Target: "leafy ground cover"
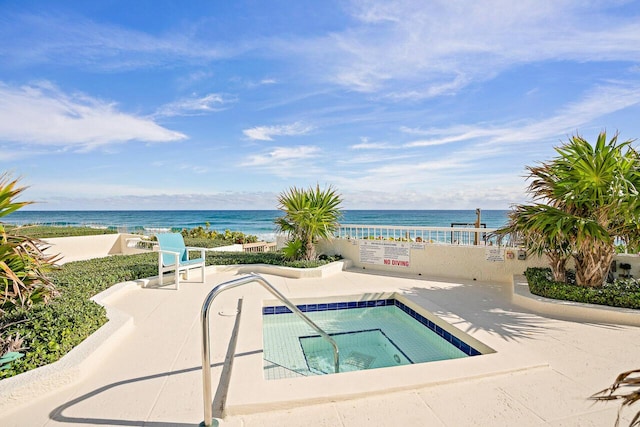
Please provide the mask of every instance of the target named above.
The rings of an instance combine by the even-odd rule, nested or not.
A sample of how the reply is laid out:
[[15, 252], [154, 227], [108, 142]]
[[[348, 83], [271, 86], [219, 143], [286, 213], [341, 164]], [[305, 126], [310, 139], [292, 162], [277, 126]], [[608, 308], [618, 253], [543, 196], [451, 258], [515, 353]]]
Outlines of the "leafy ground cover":
[[[8, 369], [0, 370], [0, 380], [56, 361], [94, 332], [107, 321], [105, 309], [89, 299], [116, 283], [125, 281], [157, 276], [157, 253], [145, 253], [136, 255], [116, 256], [67, 263], [50, 273], [59, 295], [48, 304], [36, 304], [31, 310], [17, 309], [8, 313], [0, 319], [0, 339], [19, 336], [23, 341], [21, 352], [25, 353], [24, 357], [13, 362]], [[206, 259], [206, 265], [259, 264], [268, 264], [304, 268], [316, 267], [334, 261], [335, 257], [314, 261], [287, 261], [280, 252], [254, 253], [232, 252], [208, 252]]]
[[[115, 234], [118, 232], [113, 229], [70, 226], [29, 225], [20, 226], [19, 234], [29, 237], [38, 239], [63, 237], [78, 236], [84, 236], [110, 234]], [[16, 230], [17, 226], [5, 225], [6, 231]]]
[[525, 272], [529, 285], [530, 290], [532, 294], [554, 299], [563, 300], [625, 308], [640, 309], [640, 281], [633, 279], [616, 280], [612, 283], [606, 283], [600, 287], [586, 287], [577, 285], [570, 274], [568, 283], [557, 282], [552, 280], [552, 274], [550, 268], [528, 268]]

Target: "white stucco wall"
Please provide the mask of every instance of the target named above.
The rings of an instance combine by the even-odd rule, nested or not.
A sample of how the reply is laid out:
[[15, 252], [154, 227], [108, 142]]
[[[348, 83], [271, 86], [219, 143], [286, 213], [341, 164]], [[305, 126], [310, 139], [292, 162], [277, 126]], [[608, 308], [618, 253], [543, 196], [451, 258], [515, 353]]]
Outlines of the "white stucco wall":
[[[450, 278], [456, 278], [504, 283], [511, 283], [514, 275], [520, 275], [529, 267], [549, 267], [546, 257], [529, 256], [524, 260], [518, 260], [518, 249], [504, 248], [504, 261], [487, 261], [487, 247], [481, 246], [472, 246], [433, 244], [411, 245], [409, 252], [409, 267], [366, 263], [360, 260], [360, 245], [363, 240], [349, 239], [335, 239], [322, 242], [319, 246], [319, 252], [331, 255], [339, 254], [352, 261], [354, 267], [382, 271]], [[638, 255], [619, 255], [615, 258], [618, 262], [624, 262], [632, 265], [631, 274], [635, 277], [640, 277], [640, 260]], [[513, 252], [513, 257], [509, 257], [508, 251]]]
[[132, 234], [104, 234], [106, 235], [84, 236], [78, 236], [41, 239], [51, 246], [45, 250], [45, 254], [60, 254], [62, 257], [58, 264], [62, 264], [68, 262], [103, 257], [116, 254], [128, 254], [141, 253], [146, 251], [127, 247], [126, 239], [131, 238], [140, 237]]

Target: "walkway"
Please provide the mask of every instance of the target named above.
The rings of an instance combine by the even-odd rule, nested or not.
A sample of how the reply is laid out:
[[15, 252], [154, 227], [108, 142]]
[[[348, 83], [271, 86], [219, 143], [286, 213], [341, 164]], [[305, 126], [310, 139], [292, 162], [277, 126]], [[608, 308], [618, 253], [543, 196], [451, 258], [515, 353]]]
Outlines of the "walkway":
[[[507, 286], [487, 283], [430, 279], [422, 277], [404, 278], [359, 271], [342, 272], [325, 279], [290, 279], [266, 275], [267, 279], [287, 296], [298, 297], [401, 291], [466, 332], [495, 349], [505, 359], [537, 361], [534, 368], [497, 375], [439, 384], [415, 389], [278, 410], [226, 417], [221, 426], [399, 426], [614, 426], [618, 403], [593, 403], [586, 399], [593, 393], [608, 386], [619, 372], [640, 367], [640, 328], [601, 324], [587, 324], [538, 316], [512, 306]], [[95, 368], [82, 380], [39, 399], [25, 399], [22, 406], [10, 413], [0, 415], [0, 426], [196, 426], [203, 418], [202, 402], [199, 311], [205, 295], [217, 284], [235, 277], [231, 272], [216, 273], [208, 268], [207, 284], [183, 283], [180, 290], [149, 288], [128, 288], [108, 300], [109, 305], [133, 317], [135, 328], [91, 362]], [[212, 309], [213, 325], [214, 394], [217, 386], [236, 317], [228, 315], [236, 309], [239, 297], [271, 299], [268, 293], [255, 284], [225, 292], [217, 299]], [[627, 425], [633, 413], [625, 413], [622, 425]], [[218, 392], [214, 414], [220, 416]], [[477, 356], [489, 361], [493, 355]]]

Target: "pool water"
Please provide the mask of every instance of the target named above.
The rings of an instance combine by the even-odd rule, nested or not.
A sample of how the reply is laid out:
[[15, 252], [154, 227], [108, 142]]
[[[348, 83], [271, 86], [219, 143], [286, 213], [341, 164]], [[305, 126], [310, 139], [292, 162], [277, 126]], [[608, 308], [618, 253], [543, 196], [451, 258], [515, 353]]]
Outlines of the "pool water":
[[[340, 351], [340, 372], [369, 369], [414, 363], [379, 329], [373, 330], [357, 331], [331, 334]], [[334, 373], [335, 367], [333, 349], [324, 338], [318, 335], [303, 337], [298, 337], [309, 371], [325, 374]]]
[[[340, 352], [340, 372], [379, 368], [474, 356], [481, 353], [439, 326], [432, 320], [436, 317], [427, 313], [419, 314], [396, 299], [325, 304], [310, 304], [297, 306], [313, 321], [336, 341]], [[296, 315], [284, 307], [263, 307], [264, 368], [265, 378], [274, 379], [327, 374], [334, 373], [333, 347]]]

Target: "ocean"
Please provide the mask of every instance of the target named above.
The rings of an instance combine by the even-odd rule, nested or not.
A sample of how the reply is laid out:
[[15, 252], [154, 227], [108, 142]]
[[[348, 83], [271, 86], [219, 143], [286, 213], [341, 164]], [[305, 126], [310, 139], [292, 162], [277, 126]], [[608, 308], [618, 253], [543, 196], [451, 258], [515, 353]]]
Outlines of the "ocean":
[[[284, 214], [279, 210], [229, 210], [207, 211], [193, 210], [159, 211], [48, 211], [20, 210], [0, 219], [4, 223], [20, 225], [31, 224], [69, 226], [85, 226], [116, 229], [121, 232], [152, 232], [188, 229], [203, 226], [208, 222], [211, 229], [221, 232], [227, 230], [238, 231], [251, 235], [255, 235], [264, 240], [273, 240], [275, 233], [274, 219]], [[340, 222], [344, 224], [386, 225], [397, 226], [430, 226], [449, 227], [452, 223], [465, 224], [473, 224], [476, 219], [475, 210], [343, 210], [343, 217]], [[506, 225], [508, 210], [482, 210], [481, 221], [488, 228], [497, 228]]]

